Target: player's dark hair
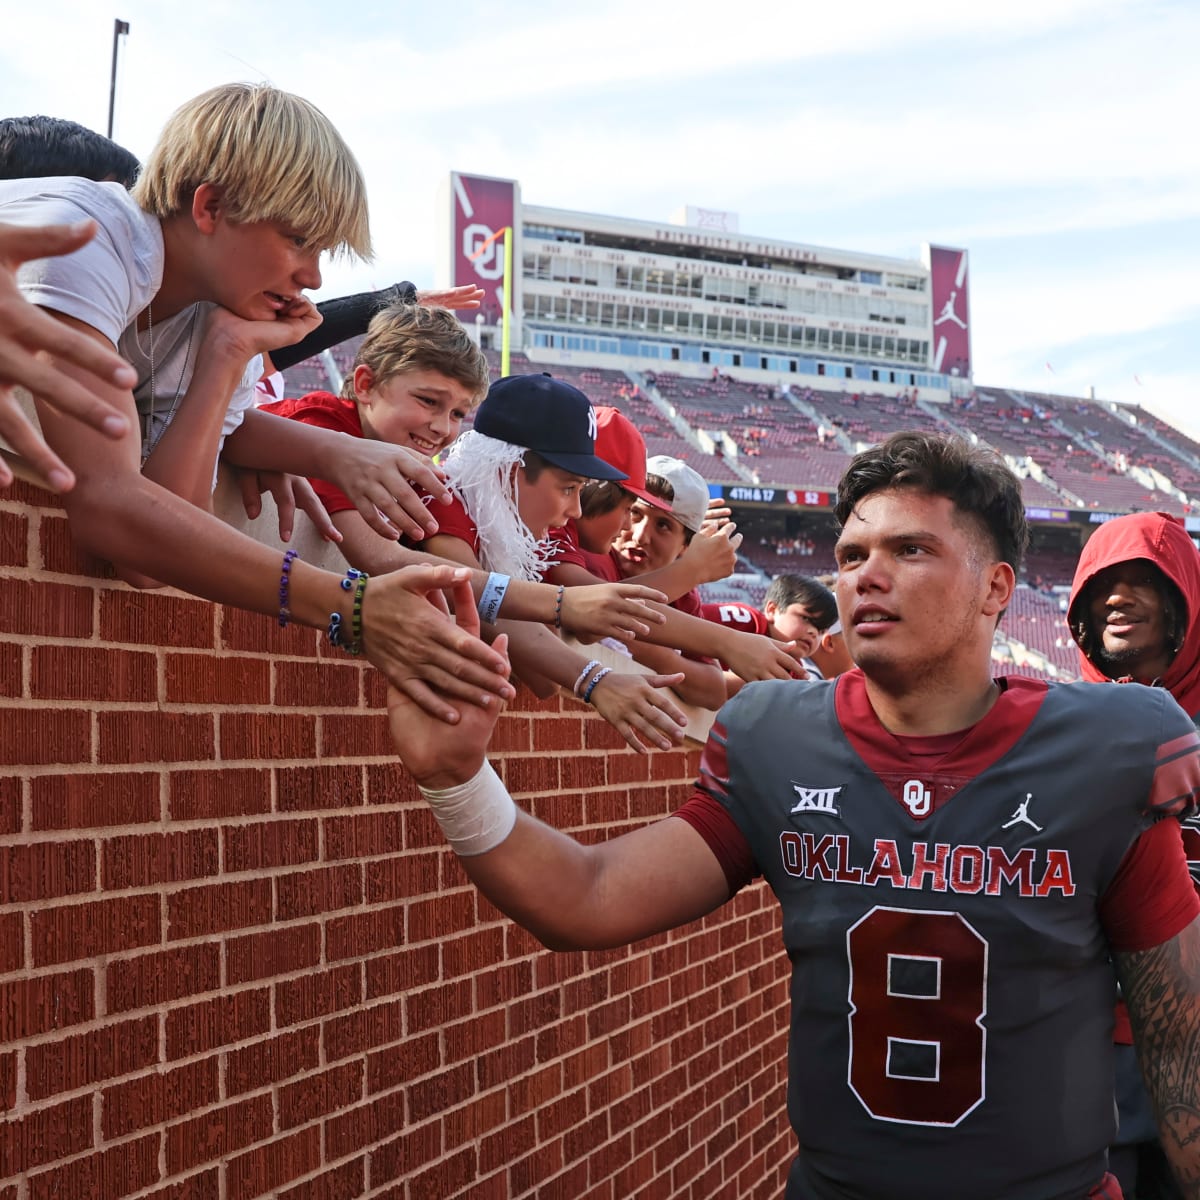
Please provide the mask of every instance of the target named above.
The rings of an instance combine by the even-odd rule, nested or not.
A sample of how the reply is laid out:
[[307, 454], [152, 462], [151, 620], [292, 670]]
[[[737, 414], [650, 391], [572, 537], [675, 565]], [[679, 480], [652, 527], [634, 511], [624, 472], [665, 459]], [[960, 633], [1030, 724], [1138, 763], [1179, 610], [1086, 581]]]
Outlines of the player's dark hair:
[[136, 157], [117, 143], [73, 121], [41, 115], [0, 119], [0, 178], [5, 180], [59, 176], [78, 176], [100, 182], [110, 180], [121, 183], [127, 189], [132, 187], [141, 169]]
[[580, 494], [581, 514], [585, 519], [606, 515], [611, 512], [630, 497], [630, 493], [626, 492], [616, 481], [600, 480], [590, 480], [583, 487]]
[[837, 607], [835, 595], [816, 579], [796, 574], [780, 574], [773, 579], [765, 594], [764, 603], [773, 603], [778, 610], [782, 611], [794, 604], [802, 604], [817, 629], [823, 633], [837, 620]]
[[[1172, 658], [1182, 647], [1188, 629], [1188, 612], [1186, 600], [1182, 592], [1160, 567], [1149, 559], [1141, 560], [1148, 569], [1147, 575], [1159, 595], [1163, 611], [1164, 643]], [[1083, 654], [1107, 675], [1109, 666], [1115, 666], [1119, 672], [1119, 665], [1108, 661], [1099, 632], [1094, 623], [1090, 609], [1096, 578], [1092, 577], [1077, 598], [1068, 617], [1073, 637]]]
[[958, 435], [913, 431], [898, 432], [854, 457], [838, 485], [836, 519], [843, 526], [859, 502], [875, 491], [894, 488], [910, 488], [950, 499], [959, 513], [972, 518], [990, 539], [998, 560], [1009, 564], [1017, 573], [1029, 539], [1019, 480], [1002, 459], [989, 450], [977, 448]]

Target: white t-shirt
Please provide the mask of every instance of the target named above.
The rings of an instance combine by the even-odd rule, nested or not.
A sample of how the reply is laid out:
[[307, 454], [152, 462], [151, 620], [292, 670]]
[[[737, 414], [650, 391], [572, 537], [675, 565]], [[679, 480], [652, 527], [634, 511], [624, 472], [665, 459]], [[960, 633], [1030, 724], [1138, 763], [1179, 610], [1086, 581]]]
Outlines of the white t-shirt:
[[[212, 302], [200, 302], [153, 324], [153, 333], [136, 331], [135, 321], [161, 287], [165, 250], [159, 220], [141, 210], [119, 183], [95, 183], [75, 176], [0, 182], [0, 221], [19, 225], [73, 223], [91, 216], [100, 227], [91, 242], [68, 256], [38, 260], [24, 264], [17, 273], [22, 293], [33, 303], [80, 320], [104, 334], [139, 375], [134, 396], [141, 419], [144, 454], [156, 443], [189, 384]], [[224, 419], [221, 442], [241, 425], [245, 410], [255, 405], [255, 383], [262, 372], [262, 356], [254, 355], [235, 388]], [[153, 373], [151, 369], [151, 339], [153, 343]]]

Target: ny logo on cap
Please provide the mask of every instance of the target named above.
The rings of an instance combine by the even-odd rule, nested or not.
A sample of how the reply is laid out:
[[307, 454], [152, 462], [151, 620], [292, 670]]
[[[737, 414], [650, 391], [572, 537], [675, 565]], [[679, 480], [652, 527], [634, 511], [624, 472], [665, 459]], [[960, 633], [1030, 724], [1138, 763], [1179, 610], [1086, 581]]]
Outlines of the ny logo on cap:
[[594, 408], [589, 405], [588, 412], [588, 436], [594, 445], [598, 431], [598, 424]]

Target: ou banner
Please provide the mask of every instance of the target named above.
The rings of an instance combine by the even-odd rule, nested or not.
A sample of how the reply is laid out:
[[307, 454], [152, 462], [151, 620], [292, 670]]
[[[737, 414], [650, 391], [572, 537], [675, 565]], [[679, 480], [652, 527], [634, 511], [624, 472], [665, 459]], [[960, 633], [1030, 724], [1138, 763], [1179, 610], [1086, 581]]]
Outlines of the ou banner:
[[962, 378], [971, 378], [971, 363], [968, 291], [968, 256], [966, 250], [927, 245], [925, 258], [931, 274], [932, 348], [931, 368], [935, 371]]
[[[465, 175], [454, 172], [451, 177], [451, 255], [453, 286], [475, 284], [485, 291], [479, 311], [487, 325], [500, 324], [503, 312], [504, 236], [496, 236], [502, 229], [515, 227], [517, 201], [515, 181]], [[514, 265], [514, 275], [519, 268], [519, 263]]]

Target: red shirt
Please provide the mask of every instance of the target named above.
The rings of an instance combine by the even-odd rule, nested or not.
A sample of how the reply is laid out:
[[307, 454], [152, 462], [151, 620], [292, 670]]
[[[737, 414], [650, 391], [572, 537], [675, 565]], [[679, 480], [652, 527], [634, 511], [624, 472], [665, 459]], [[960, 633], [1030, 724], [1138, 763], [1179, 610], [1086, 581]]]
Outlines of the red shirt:
[[770, 624], [764, 613], [750, 606], [738, 603], [705, 603], [701, 605], [700, 616], [707, 620], [743, 631], [770, 636]]
[[[453, 495], [449, 504], [433, 503], [427, 505], [435, 517], [439, 527], [436, 536], [445, 535], [456, 538], [467, 544], [478, 560], [480, 553], [480, 542], [477, 525], [468, 514], [461, 500]], [[407, 538], [402, 538], [403, 544], [420, 549], [425, 548], [426, 542], [414, 542]], [[426, 495], [421, 488], [414, 488], [423, 499]]]
[[[364, 437], [360, 418], [356, 402], [339, 397], [327, 392], [315, 392], [299, 398], [281, 400], [259, 406], [263, 411], [332, 431], [346, 433], [358, 438]], [[328, 481], [311, 478], [310, 483], [327, 512], [331, 515], [341, 511], [353, 511], [358, 507], [338, 488]]]

